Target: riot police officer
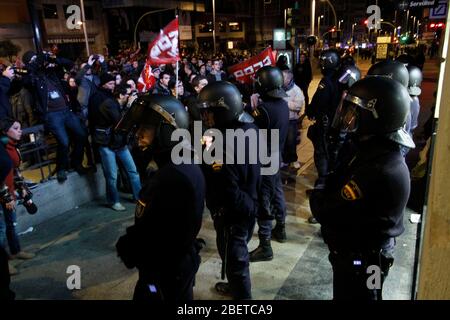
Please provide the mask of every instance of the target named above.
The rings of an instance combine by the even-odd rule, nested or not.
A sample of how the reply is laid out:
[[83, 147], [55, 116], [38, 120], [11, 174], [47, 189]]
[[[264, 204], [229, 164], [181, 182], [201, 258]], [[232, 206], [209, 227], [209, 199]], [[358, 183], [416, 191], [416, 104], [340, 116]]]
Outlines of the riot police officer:
[[[183, 105], [173, 97], [148, 95], [138, 98], [115, 130], [128, 130], [135, 124], [139, 126], [139, 137], [145, 137], [146, 144], [153, 148], [155, 161], [159, 168], [152, 177], [147, 178], [141, 191], [135, 213], [135, 224], [127, 229], [125, 235], [120, 238], [116, 245], [118, 254], [128, 268], [136, 267], [140, 271], [134, 294], [134, 300], [148, 300], [183, 301], [192, 299], [195, 276], [200, 264], [199, 248], [195, 239], [201, 227], [204, 206], [205, 186], [204, 178], [199, 165], [188, 163], [174, 164], [171, 155], [172, 150], [179, 142], [170, 140], [175, 129], [189, 129], [188, 115]], [[186, 137], [181, 143], [188, 141]]]
[[[258, 116], [257, 123], [261, 129], [267, 129], [267, 151], [273, 159], [278, 158], [280, 165], [282, 162], [282, 153], [288, 133], [289, 121], [289, 108], [287, 102], [282, 98], [287, 96], [286, 92], [282, 89], [283, 83], [283, 73], [277, 68], [269, 66], [265, 66], [257, 71], [255, 78], [255, 89], [259, 97], [261, 102], [257, 107]], [[258, 217], [258, 228], [259, 243], [258, 247], [250, 253], [250, 262], [273, 260], [273, 252], [270, 241], [272, 237], [279, 242], [285, 242], [287, 238], [285, 229], [286, 211], [284, 192], [282, 187], [281, 174], [278, 166], [275, 174], [262, 176], [261, 193], [261, 205]], [[277, 143], [278, 147], [272, 150], [271, 131], [278, 130], [279, 136]], [[276, 219], [276, 224], [272, 231], [272, 220]]]
[[[373, 65], [368, 71], [367, 76], [381, 76], [391, 78], [401, 83], [409, 92], [410, 73], [408, 69], [410, 62], [408, 62], [407, 58], [402, 55], [394, 61], [385, 61], [379, 62]], [[406, 125], [406, 131], [412, 136], [411, 124], [412, 122], [414, 112], [415, 123], [417, 123], [418, 111], [418, 99], [414, 100], [411, 96], [410, 98], [410, 111], [407, 118]], [[414, 69], [412, 77], [414, 83], [419, 80], [419, 73]], [[405, 157], [409, 150], [406, 146], [401, 147], [402, 153]], [[416, 87], [413, 91], [417, 91]], [[421, 73], [419, 68], [420, 76], [421, 77]]]
[[404, 232], [403, 217], [410, 190], [409, 172], [399, 147], [404, 146], [411, 148], [415, 145], [404, 128], [409, 108], [409, 98], [407, 90], [399, 82], [383, 77], [369, 77], [355, 83], [349, 90], [338, 110], [334, 124], [339, 130], [353, 135], [352, 139], [356, 142], [358, 150], [353, 160], [338, 172], [333, 173], [328, 177], [325, 189], [315, 189], [310, 196], [310, 206], [313, 214], [320, 223], [324, 240], [330, 251], [329, 258], [333, 268], [333, 299], [382, 299], [382, 284], [393, 262], [393, 252], [396, 238]]
[[[405, 129], [409, 134], [413, 138], [413, 132], [418, 125], [418, 118], [420, 110], [420, 104], [419, 97], [421, 94], [421, 86], [423, 78], [422, 71], [417, 67], [412, 65], [408, 65], [407, 67], [409, 74], [408, 91], [410, 95], [411, 99], [410, 108], [410, 112], [408, 116]], [[407, 147], [402, 148], [402, 152], [405, 158], [409, 151]]]
[[387, 61], [382, 61], [375, 64], [370, 67], [367, 73], [367, 77], [373, 76], [377, 76], [386, 77], [393, 79], [399, 82], [406, 88], [408, 87], [409, 79], [409, 74], [407, 69], [404, 64], [398, 61], [394, 61], [386, 60]]
[[[249, 265], [249, 257], [247, 244], [252, 235], [258, 207], [258, 196], [260, 185], [260, 167], [258, 159], [252, 163], [249, 143], [248, 139], [244, 139], [243, 150], [238, 150], [238, 138], [231, 138], [227, 135], [222, 134], [224, 143], [232, 148], [224, 147], [223, 154], [226, 158], [221, 160], [220, 151], [214, 154], [214, 163], [204, 164], [204, 172], [207, 185], [206, 204], [211, 213], [217, 235], [217, 246], [222, 262], [222, 279], [225, 273], [229, 283], [218, 282], [215, 287], [218, 292], [224, 294], [231, 294], [234, 299], [252, 299]], [[223, 133], [228, 129], [241, 130], [246, 134], [253, 134], [257, 137], [259, 131], [250, 115], [244, 111], [240, 92], [233, 84], [223, 81], [209, 83], [199, 94], [199, 99], [204, 124], [210, 129], [218, 130]], [[244, 152], [244, 163], [238, 163], [238, 154]]]
[[329, 170], [328, 139], [328, 131], [341, 97], [341, 93], [337, 75], [337, 71], [340, 65], [340, 58], [338, 54], [335, 50], [330, 49], [322, 52], [320, 56], [320, 65], [323, 76], [313, 97], [311, 103], [306, 110], [307, 117], [316, 121], [308, 130], [308, 136], [312, 142], [314, 147], [314, 160], [318, 174], [318, 178], [315, 183], [315, 188], [323, 188]]
[[[340, 165], [350, 160], [353, 156], [353, 145], [347, 134], [335, 130], [332, 125], [329, 130], [328, 150], [329, 160], [329, 172], [333, 171]], [[361, 72], [351, 59], [348, 58], [343, 60], [337, 74], [338, 77], [339, 89], [342, 92], [341, 96], [346, 95], [350, 87], [355, 83], [361, 79]]]

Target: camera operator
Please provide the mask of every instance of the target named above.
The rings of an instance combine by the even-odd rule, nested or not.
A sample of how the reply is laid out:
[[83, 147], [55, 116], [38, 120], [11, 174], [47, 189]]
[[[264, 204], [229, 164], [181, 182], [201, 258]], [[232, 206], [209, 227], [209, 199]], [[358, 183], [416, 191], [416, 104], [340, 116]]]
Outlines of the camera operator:
[[69, 60], [60, 58], [46, 52], [37, 54], [32, 51], [27, 51], [23, 57], [23, 61], [28, 69], [29, 73], [23, 80], [33, 94], [36, 105], [36, 115], [44, 122], [46, 129], [54, 135], [57, 141], [57, 152], [56, 169], [58, 182], [63, 182], [67, 179], [66, 172], [69, 168], [69, 132], [72, 134], [74, 147], [71, 156], [72, 166], [80, 175], [86, 173], [86, 169], [82, 165], [84, 144], [87, 136], [87, 131], [74, 113], [70, 110], [68, 101], [59, 76], [63, 66], [69, 71], [74, 64]]
[[100, 63], [100, 73], [106, 73], [108, 68], [105, 59], [103, 55], [91, 55], [88, 59], [87, 63], [82, 64], [81, 68], [76, 77], [76, 81], [79, 86], [78, 94], [77, 99], [80, 104], [83, 117], [87, 119], [88, 112], [89, 108], [89, 101], [96, 91], [100, 84], [100, 78], [97, 74], [93, 72], [97, 61]]
[[[1, 143], [5, 144], [5, 149], [12, 162], [13, 167], [9, 172], [5, 180], [5, 184], [7, 185], [11, 198], [1, 203], [3, 215], [0, 219], [0, 246], [6, 249], [6, 239], [8, 243], [10, 254], [10, 259], [30, 259], [34, 257], [34, 254], [22, 251], [20, 245], [18, 236], [15, 228], [16, 224], [16, 214], [15, 210], [16, 206], [16, 192], [14, 177], [14, 173], [20, 165], [21, 161], [20, 154], [17, 148], [17, 144], [20, 140], [22, 135], [21, 124], [17, 121], [11, 118], [5, 118], [0, 120], [0, 137]], [[23, 187], [19, 196], [22, 198], [28, 198], [27, 202], [31, 200]], [[19, 273], [11, 265], [9, 268], [11, 275]]]

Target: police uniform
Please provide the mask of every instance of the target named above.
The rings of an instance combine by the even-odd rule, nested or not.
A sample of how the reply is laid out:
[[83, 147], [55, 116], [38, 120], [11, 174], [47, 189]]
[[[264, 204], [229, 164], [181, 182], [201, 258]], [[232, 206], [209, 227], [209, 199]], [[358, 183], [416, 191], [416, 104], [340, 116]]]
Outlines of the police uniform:
[[318, 87], [306, 112], [308, 117], [317, 121], [308, 129], [308, 138], [312, 141], [314, 148], [314, 160], [317, 170], [319, 178], [316, 182], [316, 187], [322, 185], [329, 170], [329, 166], [328, 161], [329, 157], [328, 152], [328, 135], [330, 126], [341, 97], [341, 91], [338, 84], [337, 78], [334, 72], [328, 72], [321, 80]]
[[385, 145], [374, 141], [361, 146], [357, 155], [342, 173], [332, 175], [329, 179], [325, 190], [315, 190], [310, 197], [310, 204], [313, 215], [322, 226], [322, 235], [330, 250], [329, 258], [334, 270], [334, 299], [381, 299], [381, 290], [368, 290], [366, 283], [368, 278], [367, 267], [371, 265], [377, 265], [381, 267], [383, 277], [387, 276], [388, 270], [393, 261], [392, 253], [396, 237], [403, 233], [403, 214], [409, 195], [410, 188], [409, 171], [400, 152], [398, 145]]
[[403, 216], [410, 192], [410, 180], [408, 168], [400, 151], [400, 146], [415, 147], [404, 127], [409, 109], [408, 91], [399, 82], [383, 77], [369, 77], [355, 83], [349, 90], [338, 110], [333, 122], [341, 132], [352, 135], [352, 140], [358, 149], [352, 160], [328, 176], [324, 189], [314, 189], [310, 196], [310, 205], [313, 215], [321, 225], [323, 238], [330, 251], [329, 259], [333, 268], [333, 299], [374, 300], [382, 299], [382, 284], [393, 262], [393, 252], [396, 238], [404, 232]]
[[[287, 103], [283, 98], [288, 96], [282, 87], [284, 82], [282, 72], [277, 68], [266, 66], [258, 70], [255, 77], [255, 89], [263, 103], [256, 108], [258, 116], [257, 123], [261, 129], [267, 129], [267, 151], [271, 158], [275, 158], [279, 161], [279, 165], [275, 174], [262, 176], [260, 196], [260, 208], [258, 214], [258, 228], [259, 243], [258, 247], [250, 253], [250, 261], [254, 262], [259, 261], [268, 261], [273, 259], [273, 253], [271, 245], [271, 237], [283, 243], [287, 240], [285, 228], [286, 208], [284, 193], [282, 186], [280, 168], [282, 161], [282, 154], [288, 133], [289, 123], [289, 108]], [[278, 131], [279, 139], [276, 144], [278, 149], [272, 150], [271, 134], [273, 130]], [[272, 219], [276, 219], [276, 226], [272, 229]]]
[[[153, 118], [161, 124], [154, 124], [156, 140], [152, 145], [155, 151], [154, 156], [158, 169], [154, 175], [147, 178], [141, 191], [135, 213], [135, 224], [126, 230], [126, 234], [120, 238], [116, 246], [119, 255], [128, 268], [136, 267], [139, 271], [139, 279], [136, 285], [134, 296], [134, 300], [159, 300], [180, 302], [193, 299], [193, 287], [196, 273], [200, 264], [199, 245], [196, 239], [201, 227], [205, 193], [205, 183], [203, 174], [199, 165], [186, 163], [174, 164], [171, 159], [171, 150], [174, 145], [170, 138], [171, 132], [177, 128], [189, 128], [189, 121], [186, 111], [179, 101], [171, 97], [153, 96], [141, 97], [132, 107], [131, 113], [135, 113], [130, 120], [138, 122]], [[140, 107], [144, 110], [134, 111]]]
[[[269, 154], [277, 153], [280, 165], [282, 162], [282, 151], [284, 147], [288, 132], [289, 122], [289, 109], [285, 99], [266, 99], [259, 107], [265, 111], [269, 119], [269, 124], [267, 137]], [[286, 207], [284, 193], [281, 178], [281, 173], [278, 169], [275, 175], [266, 175], [262, 176], [261, 193], [261, 206], [280, 224], [284, 225], [286, 217]], [[272, 220], [264, 219], [258, 219], [258, 234], [260, 239], [271, 239], [272, 225]], [[279, 150], [271, 150], [270, 134], [271, 130], [279, 130]]]
[[[249, 140], [245, 139], [244, 150], [238, 150], [237, 139], [229, 140], [224, 136], [224, 159], [217, 159], [212, 165], [203, 165], [204, 172], [207, 185], [206, 198], [206, 204], [212, 215], [217, 236], [216, 240], [218, 249], [229, 285], [219, 282], [216, 286], [217, 290], [221, 291], [220, 287], [227, 287], [233, 298], [237, 300], [252, 298], [249, 264], [248, 242], [251, 238], [255, 223], [255, 218], [258, 208], [258, 196], [260, 185], [261, 168], [258, 159], [254, 164], [250, 160], [252, 156], [250, 152]], [[204, 112], [213, 112], [215, 121], [214, 127], [223, 132], [227, 129], [242, 130], [246, 133], [250, 131], [255, 131], [258, 138], [259, 131], [252, 118], [244, 112], [240, 93], [235, 86], [227, 82], [214, 82], [206, 86], [201, 92], [199, 98], [205, 108]], [[245, 152], [245, 163], [238, 163], [238, 154]], [[227, 154], [227, 150], [232, 150], [226, 145], [233, 146], [234, 154]]]

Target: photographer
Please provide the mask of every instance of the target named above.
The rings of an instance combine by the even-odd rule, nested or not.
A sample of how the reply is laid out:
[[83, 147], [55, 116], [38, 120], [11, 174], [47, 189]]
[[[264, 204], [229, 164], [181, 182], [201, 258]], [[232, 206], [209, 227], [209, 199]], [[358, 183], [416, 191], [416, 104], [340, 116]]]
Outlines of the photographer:
[[[0, 220], [0, 246], [6, 250], [6, 238], [8, 243], [10, 251], [10, 259], [30, 259], [34, 257], [34, 254], [28, 253], [21, 250], [18, 236], [15, 228], [16, 222], [16, 214], [15, 210], [16, 204], [16, 188], [14, 181], [14, 170], [19, 168], [21, 160], [19, 152], [17, 148], [17, 144], [20, 140], [22, 135], [21, 124], [13, 119], [11, 118], [5, 118], [0, 121], [0, 138], [8, 155], [12, 162], [12, 168], [9, 172], [5, 180], [5, 183], [8, 188], [11, 198], [9, 202], [3, 201], [1, 205], [4, 214]], [[21, 189], [20, 198], [27, 198], [31, 202], [25, 189]], [[10, 275], [17, 274], [17, 270], [10, 265]]]
[[69, 70], [74, 65], [70, 60], [59, 58], [45, 52], [37, 54], [31, 51], [27, 51], [23, 56], [23, 60], [29, 72], [29, 74], [23, 78], [24, 84], [29, 88], [33, 95], [36, 105], [36, 115], [44, 122], [46, 129], [54, 135], [58, 143], [57, 148], [56, 170], [58, 182], [63, 182], [67, 179], [66, 172], [69, 168], [69, 131], [74, 139], [73, 153], [71, 154], [72, 166], [80, 175], [86, 173], [86, 169], [82, 166], [83, 154], [83, 150], [87, 135], [86, 129], [77, 117], [70, 109], [68, 100], [59, 76], [62, 66]]
[[120, 202], [119, 194], [117, 188], [118, 165], [116, 159], [117, 157], [124, 167], [129, 180], [134, 198], [134, 200], [138, 200], [141, 185], [138, 173], [134, 162], [127, 145], [127, 135], [121, 133], [117, 133], [113, 130], [122, 118], [122, 109], [126, 106], [130, 99], [135, 99], [136, 97], [130, 97], [131, 90], [124, 86], [119, 86], [114, 89], [113, 97], [109, 97], [97, 108], [93, 119], [95, 119], [94, 128], [93, 139], [99, 146], [100, 155], [104, 174], [106, 182], [106, 194], [108, 203], [114, 211], [123, 211], [126, 209]]
[[86, 120], [89, 108], [89, 99], [93, 96], [97, 89], [100, 84], [100, 80], [99, 75], [93, 72], [94, 67], [95, 68], [97, 60], [100, 64], [100, 73], [106, 73], [108, 68], [103, 55], [91, 55], [86, 63], [82, 64], [80, 71], [77, 74], [75, 79], [79, 87], [78, 92], [77, 99], [80, 104], [81, 108], [81, 113]]

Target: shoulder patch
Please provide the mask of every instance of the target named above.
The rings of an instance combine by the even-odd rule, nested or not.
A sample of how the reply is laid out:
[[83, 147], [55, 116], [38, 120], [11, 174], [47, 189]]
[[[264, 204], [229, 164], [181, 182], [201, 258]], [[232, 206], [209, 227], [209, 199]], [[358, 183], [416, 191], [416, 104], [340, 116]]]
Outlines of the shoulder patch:
[[222, 168], [223, 164], [215, 162], [212, 164], [213, 171], [220, 171]]
[[361, 191], [359, 187], [354, 180], [351, 180], [342, 188], [341, 193], [342, 198], [348, 201], [353, 201], [361, 199], [363, 196]]
[[135, 218], [138, 219], [142, 218], [144, 214], [146, 205], [147, 204], [140, 200], [138, 200], [135, 211]]

